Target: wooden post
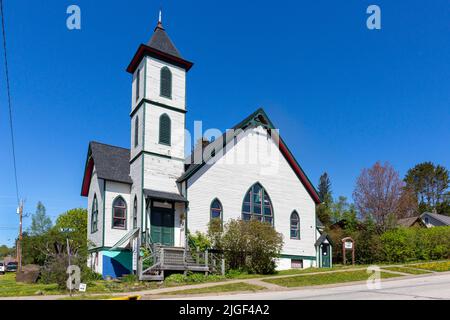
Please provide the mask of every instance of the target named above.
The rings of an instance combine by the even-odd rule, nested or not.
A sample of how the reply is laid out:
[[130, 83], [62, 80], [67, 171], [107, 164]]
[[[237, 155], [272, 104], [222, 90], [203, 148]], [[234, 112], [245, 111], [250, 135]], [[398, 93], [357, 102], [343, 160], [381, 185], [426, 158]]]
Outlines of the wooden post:
[[222, 276], [225, 276], [225, 259], [222, 259], [221, 262], [221, 272]]
[[23, 227], [22, 228], [23, 220], [23, 201], [20, 201], [19, 208], [18, 207], [19, 219], [19, 238], [17, 243], [18, 247], [17, 249], [18, 255], [18, 271], [21, 272], [22, 270], [22, 245], [23, 235], [22, 231]]
[[164, 248], [160, 248], [161, 252], [160, 259], [161, 267], [164, 266]]
[[[205, 267], [208, 268], [209, 271], [208, 254], [208, 250], [206, 250], [205, 253]], [[208, 271], [206, 271], [205, 274], [208, 275]]]

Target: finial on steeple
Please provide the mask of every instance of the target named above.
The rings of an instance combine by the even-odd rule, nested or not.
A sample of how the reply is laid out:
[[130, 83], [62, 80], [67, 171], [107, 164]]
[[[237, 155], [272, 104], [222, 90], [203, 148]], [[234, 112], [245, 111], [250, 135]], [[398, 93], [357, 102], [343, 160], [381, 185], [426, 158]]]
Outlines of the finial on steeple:
[[160, 9], [159, 12], [159, 16], [158, 23], [161, 24], [162, 24], [162, 9]]

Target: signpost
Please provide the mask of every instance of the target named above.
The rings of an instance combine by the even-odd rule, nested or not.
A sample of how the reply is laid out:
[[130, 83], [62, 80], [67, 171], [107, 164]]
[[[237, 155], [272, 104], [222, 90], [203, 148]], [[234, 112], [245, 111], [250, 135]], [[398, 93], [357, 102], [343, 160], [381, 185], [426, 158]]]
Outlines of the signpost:
[[351, 250], [352, 252], [352, 265], [355, 265], [355, 241], [350, 237], [346, 237], [341, 240], [342, 241], [342, 245], [343, 263], [345, 266], [346, 262], [346, 252], [347, 250]]

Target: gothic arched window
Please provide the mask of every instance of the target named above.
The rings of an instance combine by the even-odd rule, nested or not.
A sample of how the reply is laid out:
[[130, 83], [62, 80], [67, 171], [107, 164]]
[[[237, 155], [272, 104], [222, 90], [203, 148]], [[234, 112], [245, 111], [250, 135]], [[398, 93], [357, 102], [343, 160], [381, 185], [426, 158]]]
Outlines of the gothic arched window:
[[242, 216], [243, 220], [248, 220], [255, 219], [260, 221], [269, 223], [273, 225], [273, 209], [272, 204], [270, 198], [268, 194], [261, 184], [257, 183], [251, 187], [245, 196], [243, 203], [242, 210]]
[[164, 66], [161, 70], [160, 85], [160, 95], [167, 98], [171, 99], [172, 97], [172, 74], [169, 68]]
[[218, 219], [222, 220], [223, 218], [223, 211], [221, 202], [217, 199], [216, 199], [211, 203], [210, 212], [211, 219]]
[[125, 200], [120, 196], [113, 201], [113, 213], [112, 228], [117, 229], [127, 229], [127, 206]]
[[95, 193], [92, 205], [91, 216], [91, 233], [94, 233], [98, 231], [98, 203], [97, 198]]
[[134, 130], [134, 145], [136, 148], [139, 144], [139, 118], [137, 115], [135, 119]]
[[137, 206], [138, 206], [137, 202], [137, 198], [136, 195], [134, 199], [133, 210], [133, 229], [136, 229], [137, 227]]
[[295, 210], [294, 212], [292, 212], [290, 219], [290, 237], [291, 239], [300, 240], [300, 219], [298, 214]]
[[163, 114], [160, 118], [159, 125], [159, 142], [160, 144], [171, 145], [171, 121], [168, 115], [167, 114]]

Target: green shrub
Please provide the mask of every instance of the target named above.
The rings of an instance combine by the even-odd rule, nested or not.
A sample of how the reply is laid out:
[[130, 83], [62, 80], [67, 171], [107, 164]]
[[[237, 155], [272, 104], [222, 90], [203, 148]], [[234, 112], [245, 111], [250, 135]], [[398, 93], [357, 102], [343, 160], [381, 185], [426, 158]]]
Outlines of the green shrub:
[[126, 274], [128, 275], [124, 275], [121, 279], [122, 282], [127, 283], [135, 283], [139, 281], [138, 277], [136, 276], [138, 275], [132, 274]]
[[234, 269], [249, 272], [247, 273], [268, 274], [274, 273], [276, 268], [275, 259], [280, 255], [283, 244], [282, 235], [275, 230], [270, 224], [261, 222], [256, 220], [247, 221], [237, 220], [230, 220], [225, 226], [220, 238], [220, 240], [215, 240], [220, 243], [228, 269]]
[[226, 277], [217, 275], [206, 275], [202, 273], [198, 273], [188, 272], [187, 275], [179, 274], [173, 274], [167, 277], [165, 280], [166, 283], [178, 283], [176, 284], [185, 283], [198, 283], [209, 282], [218, 281], [226, 279]]
[[381, 239], [383, 250], [387, 262], [403, 262], [419, 260], [429, 260], [446, 259], [450, 258], [450, 227], [436, 227], [431, 229], [419, 228], [400, 228], [388, 231], [381, 235]]

